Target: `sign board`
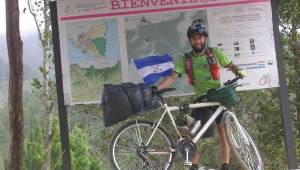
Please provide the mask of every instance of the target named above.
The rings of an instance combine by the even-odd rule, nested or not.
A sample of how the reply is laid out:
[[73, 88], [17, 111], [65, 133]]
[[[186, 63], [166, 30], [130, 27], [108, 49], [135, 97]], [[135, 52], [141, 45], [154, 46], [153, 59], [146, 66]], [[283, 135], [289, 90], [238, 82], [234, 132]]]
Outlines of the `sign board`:
[[[191, 22], [196, 19], [202, 19], [208, 25], [209, 39], [209, 46], [220, 48], [232, 59], [234, 63], [247, 72], [247, 76], [240, 82], [243, 86], [238, 90], [247, 90], [276, 87], [279, 85], [273, 31], [271, 6], [269, 0], [84, 0], [59, 0], [57, 5], [60, 36], [61, 54], [63, 77], [64, 99], [66, 105], [71, 105], [85, 103], [100, 103], [101, 94], [103, 85], [107, 83], [118, 84], [124, 82], [142, 82], [133, 64], [132, 59], [155, 55], [171, 54], [175, 61], [186, 52], [192, 50], [186, 36], [186, 31]], [[177, 90], [175, 95], [191, 94], [194, 90], [185, 82], [187, 78], [183, 77], [176, 82], [175, 86]], [[222, 82], [234, 77], [230, 71], [223, 69], [221, 75]]]

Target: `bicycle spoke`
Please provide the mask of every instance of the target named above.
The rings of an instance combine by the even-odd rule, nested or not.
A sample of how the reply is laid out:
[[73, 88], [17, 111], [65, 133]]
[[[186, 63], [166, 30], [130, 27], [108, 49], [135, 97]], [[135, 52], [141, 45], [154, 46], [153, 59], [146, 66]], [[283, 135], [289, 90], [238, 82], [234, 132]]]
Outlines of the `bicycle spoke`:
[[139, 134], [138, 136], [138, 132], [137, 128], [139, 127], [135, 126], [131, 129], [131, 134], [130, 134], [137, 144], [138, 147], [140, 144], [141, 144]]
[[151, 165], [155, 165], [155, 167], [159, 169], [163, 169], [166, 165], [167, 162], [167, 165], [170, 161], [170, 159], [171, 153], [167, 153], [169, 154], [149, 154], [148, 156], [149, 162], [150, 160]]
[[160, 167], [164, 167], [166, 161], [167, 162], [169, 161], [165, 158], [167, 157], [159, 157], [159, 158], [155, 160], [155, 163], [158, 165], [160, 165]]
[[134, 147], [138, 146], [138, 145], [135, 140], [134, 140], [130, 134], [126, 133], [123, 133], [125, 134], [121, 134], [123, 135], [119, 137], [121, 143], [123, 140], [123, 142], [128, 144], [132, 142], [129, 141], [133, 141], [133, 145], [134, 144], [136, 145], [132, 147]]
[[124, 167], [128, 166], [128, 165], [131, 161], [132, 160], [128, 160], [124, 158], [125, 159], [118, 159], [117, 162], [118, 160], [118, 165], [120, 169], [126, 169]]
[[116, 157], [121, 158], [129, 158], [131, 154], [132, 156], [133, 154], [123, 152], [123, 153], [118, 152], [118, 153], [115, 154]]
[[161, 168], [159, 167], [157, 162], [155, 161], [149, 160], [147, 161], [150, 165], [150, 167], [151, 167], [158, 170], [162, 169], [162, 166]]
[[141, 128], [141, 133], [145, 143], [147, 143], [151, 135], [152, 131], [148, 130], [150, 129], [143, 128], [142, 130]]
[[134, 134], [132, 131], [133, 131], [131, 128], [131, 130], [130, 129], [131, 133], [127, 135], [136, 145], [137, 146], [139, 146], [140, 145], [137, 138], [136, 140], [132, 134]]
[[143, 137], [142, 139], [140, 128], [142, 128], [138, 125], [136, 125], [135, 132], [136, 136], [140, 145], [141, 144], [143, 143]]
[[136, 163], [137, 161], [135, 158], [133, 161], [129, 163], [128, 167], [124, 169], [132, 169], [134, 167], [131, 167], [135, 165], [135, 161]]
[[127, 155], [131, 153], [135, 153], [136, 152], [129, 151], [122, 149], [124, 150], [119, 150], [118, 153], [117, 151], [115, 155], [122, 155], [126, 154]]
[[134, 167], [133, 165], [132, 169], [137, 169], [138, 167], [138, 162], [139, 162], [136, 158], [133, 163]]
[[127, 150], [136, 151], [136, 147], [135, 147], [131, 145], [128, 144], [130, 143], [123, 143], [125, 144], [120, 145], [122, 144], [119, 144], [115, 147], [118, 149], [126, 149]]

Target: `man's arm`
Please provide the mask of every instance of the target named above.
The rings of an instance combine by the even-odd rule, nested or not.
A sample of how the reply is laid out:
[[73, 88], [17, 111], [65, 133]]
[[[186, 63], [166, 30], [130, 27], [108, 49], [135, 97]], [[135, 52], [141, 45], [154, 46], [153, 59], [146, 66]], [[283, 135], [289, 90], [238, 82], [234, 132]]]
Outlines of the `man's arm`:
[[221, 65], [223, 67], [227, 68], [233, 72], [237, 77], [244, 78], [246, 74], [246, 72], [245, 71], [240, 69], [237, 65], [233, 64], [232, 62], [226, 54], [219, 49], [217, 48], [213, 48], [213, 50], [214, 54]]
[[231, 63], [226, 67], [229, 68], [237, 77], [244, 78], [246, 74], [246, 73], [237, 66], [235, 64]]
[[159, 89], [167, 88], [175, 82], [179, 76], [178, 75], [176, 72], [174, 72], [169, 76], [167, 76], [162, 82], [161, 81], [157, 87]]

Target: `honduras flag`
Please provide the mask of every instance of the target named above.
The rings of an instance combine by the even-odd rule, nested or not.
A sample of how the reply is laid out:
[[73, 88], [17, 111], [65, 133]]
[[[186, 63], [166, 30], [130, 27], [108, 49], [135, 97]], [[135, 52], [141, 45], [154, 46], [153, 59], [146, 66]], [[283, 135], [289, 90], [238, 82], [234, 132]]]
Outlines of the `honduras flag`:
[[155, 83], [162, 77], [164, 77], [172, 74], [174, 67], [173, 61], [172, 57], [168, 54], [164, 54], [163, 56], [149, 56], [144, 58], [133, 60], [134, 63], [137, 69], [139, 74], [147, 85], [151, 85]]

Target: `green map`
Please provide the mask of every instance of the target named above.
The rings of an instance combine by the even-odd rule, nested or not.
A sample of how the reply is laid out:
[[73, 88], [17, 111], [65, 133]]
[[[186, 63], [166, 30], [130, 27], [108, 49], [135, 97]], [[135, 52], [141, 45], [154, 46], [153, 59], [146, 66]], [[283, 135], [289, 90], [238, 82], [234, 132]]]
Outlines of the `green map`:
[[72, 102], [99, 101], [101, 97], [102, 87], [105, 83], [122, 83], [121, 72], [120, 57], [119, 38], [117, 30], [117, 24], [115, 19], [111, 19], [109, 20], [104, 20], [88, 21], [67, 23], [68, 50], [69, 56], [70, 70], [71, 92], [72, 96], [71, 97]]

